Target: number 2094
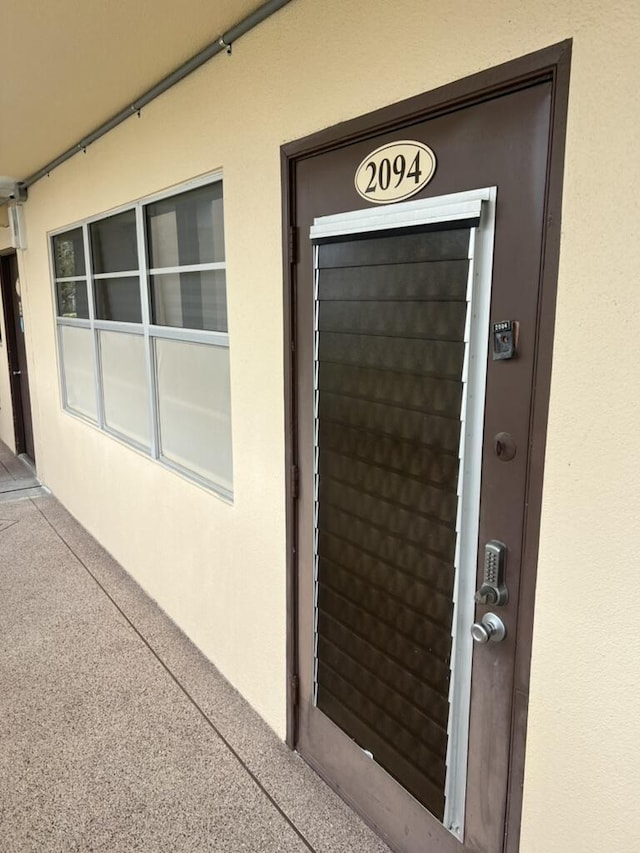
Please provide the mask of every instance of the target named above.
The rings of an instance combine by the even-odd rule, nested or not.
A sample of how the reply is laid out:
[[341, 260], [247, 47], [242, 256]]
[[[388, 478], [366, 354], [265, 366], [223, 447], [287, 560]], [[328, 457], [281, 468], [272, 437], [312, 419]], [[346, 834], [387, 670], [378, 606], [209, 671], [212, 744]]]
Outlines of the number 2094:
[[436, 162], [434, 153], [425, 145], [415, 142], [403, 141], [386, 145], [370, 153], [360, 164], [355, 174], [355, 186], [358, 193], [364, 198], [377, 203], [387, 203], [405, 199], [415, 194], [431, 180], [435, 171]]

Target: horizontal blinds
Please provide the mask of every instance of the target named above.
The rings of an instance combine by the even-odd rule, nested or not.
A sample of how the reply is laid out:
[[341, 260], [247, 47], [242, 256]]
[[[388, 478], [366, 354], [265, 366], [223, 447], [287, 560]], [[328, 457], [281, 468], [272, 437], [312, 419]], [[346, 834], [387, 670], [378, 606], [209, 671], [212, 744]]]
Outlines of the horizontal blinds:
[[318, 245], [317, 312], [317, 624], [317, 705], [437, 817], [443, 818], [456, 530], [458, 463], [468, 268], [469, 227], [350, 239]]

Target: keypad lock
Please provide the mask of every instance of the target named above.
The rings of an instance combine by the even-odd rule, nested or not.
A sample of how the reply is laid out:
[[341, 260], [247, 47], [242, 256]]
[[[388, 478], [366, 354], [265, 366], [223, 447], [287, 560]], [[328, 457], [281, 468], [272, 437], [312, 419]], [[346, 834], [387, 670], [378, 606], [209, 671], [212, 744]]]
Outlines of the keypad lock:
[[496, 540], [491, 540], [485, 545], [484, 566], [484, 575], [482, 585], [475, 595], [476, 603], [492, 606], [501, 606], [506, 604], [508, 600], [508, 592], [505, 582], [506, 556], [507, 548], [505, 544]]
[[518, 321], [511, 320], [497, 322], [492, 324], [492, 336], [493, 340], [492, 355], [492, 360], [504, 360], [513, 359], [517, 354], [519, 325]]

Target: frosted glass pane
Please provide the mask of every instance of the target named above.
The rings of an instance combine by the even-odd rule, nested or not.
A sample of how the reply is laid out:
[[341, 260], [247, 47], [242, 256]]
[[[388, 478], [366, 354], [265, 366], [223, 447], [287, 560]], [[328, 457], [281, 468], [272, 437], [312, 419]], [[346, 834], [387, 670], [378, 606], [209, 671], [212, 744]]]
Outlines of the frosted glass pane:
[[229, 361], [229, 349], [222, 347], [157, 339], [155, 343], [158, 383], [161, 452], [163, 457], [231, 491], [232, 487], [232, 460]]
[[67, 407], [92, 419], [97, 421], [97, 411], [92, 342], [92, 333], [89, 329], [60, 326], [60, 333], [62, 370], [65, 384], [65, 403]]
[[100, 331], [100, 344], [105, 423], [108, 427], [146, 447], [150, 448], [149, 396], [144, 345], [144, 340], [142, 336], [123, 333]]

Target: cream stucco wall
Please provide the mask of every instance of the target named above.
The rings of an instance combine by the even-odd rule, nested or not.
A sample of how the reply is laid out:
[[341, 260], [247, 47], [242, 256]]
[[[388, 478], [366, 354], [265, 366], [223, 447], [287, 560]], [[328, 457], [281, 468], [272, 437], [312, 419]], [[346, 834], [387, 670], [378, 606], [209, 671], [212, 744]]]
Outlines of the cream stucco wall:
[[[563, 232], [537, 598], [522, 835], [522, 853], [579, 853], [640, 850], [638, 722], [640, 715], [637, 614], [640, 498], [640, 398], [636, 373], [640, 358], [640, 243], [636, 234], [640, 180], [640, 8], [636, 2], [474, 0], [464, 5], [454, 2], [344, 0], [298, 0], [236, 44], [231, 57], [221, 56], [33, 188], [26, 206], [28, 249], [21, 259], [39, 473], [52, 490], [164, 607], [281, 736], [285, 725], [285, 584], [281, 212], [279, 147], [282, 143], [570, 37], [574, 39], [565, 179]], [[46, 232], [218, 168], [224, 169], [231, 357], [235, 499], [233, 507], [60, 410]]]

